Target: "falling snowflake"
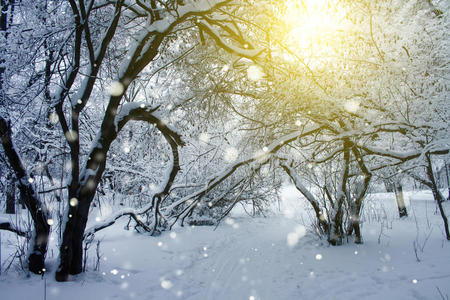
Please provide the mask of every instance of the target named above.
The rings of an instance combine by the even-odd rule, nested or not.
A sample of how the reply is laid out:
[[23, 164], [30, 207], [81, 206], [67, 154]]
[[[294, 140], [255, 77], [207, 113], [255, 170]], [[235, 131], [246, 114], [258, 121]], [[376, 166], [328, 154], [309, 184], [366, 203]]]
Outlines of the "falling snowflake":
[[120, 272], [116, 269], [112, 269], [110, 272], [111, 274], [116, 275]]
[[322, 260], [322, 255], [320, 254], [316, 254], [315, 259], [318, 260]]
[[120, 96], [124, 91], [124, 87], [122, 83], [115, 81], [111, 83], [111, 84], [108, 88], [108, 93], [112, 96]]
[[287, 243], [289, 247], [293, 247], [298, 243], [299, 239], [298, 235], [296, 234], [298, 233], [292, 232], [290, 233], [288, 233], [287, 238]]
[[344, 105], [344, 109], [350, 113], [356, 113], [358, 111], [360, 104], [358, 101], [354, 100], [348, 100]]
[[229, 162], [233, 162], [237, 159], [238, 155], [238, 153], [237, 149], [233, 147], [230, 147], [225, 150], [224, 157], [225, 161]]
[[49, 115], [49, 119], [52, 124], [56, 124], [59, 120], [59, 118], [57, 114], [53, 112]]
[[161, 280], [161, 287], [168, 290], [169, 288], [170, 290], [173, 286], [173, 283], [171, 281], [167, 280]]
[[201, 133], [198, 138], [199, 140], [200, 141], [206, 143], [208, 143], [210, 139], [210, 137], [208, 133], [204, 132], [205, 133]]
[[72, 170], [72, 165], [71, 161], [67, 161], [64, 165], [64, 167], [65, 171], [70, 172], [71, 168]]
[[297, 244], [300, 239], [301, 238], [305, 236], [306, 232], [306, 228], [303, 226], [300, 225], [296, 227], [294, 232], [290, 232], [287, 236], [287, 245], [292, 248], [293, 247]]
[[70, 206], [74, 207], [77, 206], [78, 202], [78, 199], [76, 198], [71, 198], [69, 202]]
[[74, 142], [78, 137], [77, 133], [73, 130], [70, 130], [65, 133], [65, 136], [68, 142]]
[[262, 69], [262, 68], [256, 65], [251, 65], [247, 70], [247, 75], [248, 79], [254, 81], [258, 81], [262, 79], [265, 75], [265, 74]]
[[234, 220], [231, 218], [227, 217], [225, 220], [225, 223], [228, 225], [233, 225], [234, 224]]

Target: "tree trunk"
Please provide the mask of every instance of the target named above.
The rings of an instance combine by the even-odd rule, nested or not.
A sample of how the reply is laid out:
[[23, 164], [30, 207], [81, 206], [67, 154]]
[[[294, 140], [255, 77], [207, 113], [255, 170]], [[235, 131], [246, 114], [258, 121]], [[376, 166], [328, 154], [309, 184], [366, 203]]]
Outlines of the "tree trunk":
[[394, 183], [395, 191], [395, 195], [400, 218], [408, 216], [406, 206], [405, 207], [403, 192], [401, 183], [396, 183], [395, 185]]
[[14, 178], [12, 175], [9, 175], [7, 179], [8, 184], [6, 192], [6, 214], [15, 214], [15, 200], [16, 196], [15, 192], [16, 188]]
[[351, 236], [354, 233], [355, 236], [354, 241], [356, 244], [362, 244], [363, 242], [360, 226], [360, 209], [357, 209], [355, 204], [351, 204], [351, 214], [350, 223], [347, 229], [347, 236]]
[[84, 233], [87, 223], [90, 204], [95, 194], [95, 188], [94, 191], [84, 195], [80, 195], [77, 199], [79, 199], [76, 206], [69, 205], [69, 210], [66, 216], [65, 226], [62, 243], [60, 249], [60, 264], [54, 278], [58, 281], [67, 281], [69, 275], [75, 275], [82, 272], [83, 256], [83, 245]]
[[446, 162], [445, 164], [446, 177], [447, 181], [447, 188], [448, 194], [447, 201], [450, 201], [450, 181], [448, 169], [449, 169], [449, 166]]
[[333, 220], [332, 221], [332, 226], [330, 226], [330, 231], [328, 241], [331, 245], [335, 246], [342, 245], [343, 241], [343, 237], [342, 222], [342, 217], [337, 215], [335, 219]]
[[353, 228], [355, 232], [355, 238], [354, 242], [357, 244], [362, 244], [363, 242], [360, 228], [360, 224], [359, 219], [355, 219], [357, 220], [352, 221]]
[[0, 132], [1, 142], [5, 153], [18, 181], [18, 185], [21, 197], [29, 212], [33, 221], [34, 229], [32, 237], [32, 243], [29, 250], [28, 265], [30, 271], [37, 274], [41, 274], [45, 269], [45, 258], [47, 250], [48, 240], [50, 229], [48, 222], [48, 216], [47, 211], [41, 202], [25, 170], [18, 154], [12, 143], [11, 136], [11, 130], [10, 123], [1, 117], [0, 118]]
[[442, 204], [444, 200], [444, 198], [440, 192], [437, 185], [434, 175], [433, 171], [432, 166], [430, 155], [429, 153], [426, 153], [426, 158], [427, 164], [426, 168], [428, 177], [430, 181], [430, 187], [432, 191], [435, 200], [438, 206], [441, 216], [443, 220], [446, 237], [447, 240], [450, 240], [450, 233], [449, 229], [448, 220]]
[[331, 224], [330, 229], [328, 241], [332, 246], [342, 245], [343, 241], [344, 234], [343, 225], [343, 208], [344, 196], [340, 196], [342, 197], [337, 201], [336, 205], [337, 205], [337, 211], [334, 217], [330, 219]]
[[25, 203], [31, 215], [34, 222], [34, 230], [32, 238], [31, 251], [29, 249], [28, 266], [30, 271], [36, 274], [42, 274], [45, 270], [45, 259], [47, 251], [49, 232], [50, 234], [50, 227], [48, 223], [48, 219], [47, 212], [38, 199], [33, 187], [31, 184], [19, 184], [19, 190], [26, 200]]

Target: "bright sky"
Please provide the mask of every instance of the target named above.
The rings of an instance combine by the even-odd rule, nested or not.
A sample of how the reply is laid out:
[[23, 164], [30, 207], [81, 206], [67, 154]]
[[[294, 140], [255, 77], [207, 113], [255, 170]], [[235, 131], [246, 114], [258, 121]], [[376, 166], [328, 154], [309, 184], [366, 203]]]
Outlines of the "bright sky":
[[285, 22], [280, 27], [285, 32], [280, 32], [282, 38], [289, 46], [293, 50], [302, 56], [307, 56], [313, 52], [316, 57], [330, 52], [334, 48], [339, 46], [339, 36], [341, 36], [342, 32], [348, 29], [349, 23], [346, 19], [346, 10], [339, 4], [339, 0], [286, 0], [283, 7], [280, 11], [279, 19]]

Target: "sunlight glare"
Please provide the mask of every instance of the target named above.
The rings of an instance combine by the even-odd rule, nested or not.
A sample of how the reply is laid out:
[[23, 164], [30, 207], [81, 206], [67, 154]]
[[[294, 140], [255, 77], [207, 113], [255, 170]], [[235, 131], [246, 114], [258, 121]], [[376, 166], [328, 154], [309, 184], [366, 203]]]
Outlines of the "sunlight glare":
[[279, 24], [279, 31], [284, 40], [296, 54], [310, 54], [316, 56], [321, 56], [329, 54], [330, 50], [339, 46], [339, 33], [343, 32], [348, 29], [348, 20], [346, 20], [346, 12], [338, 0], [286, 0], [279, 19], [283, 24]]

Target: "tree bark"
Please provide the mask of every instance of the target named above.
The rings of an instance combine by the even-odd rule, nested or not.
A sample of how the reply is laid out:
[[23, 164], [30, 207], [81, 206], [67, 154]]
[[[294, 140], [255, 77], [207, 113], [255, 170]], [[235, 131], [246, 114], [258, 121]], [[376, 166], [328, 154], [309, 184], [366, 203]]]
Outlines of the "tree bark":
[[15, 214], [15, 190], [16, 188], [14, 178], [12, 175], [9, 175], [7, 179], [8, 184], [6, 192], [6, 214]]
[[19, 156], [12, 143], [11, 136], [11, 125], [2, 117], [0, 117], [0, 130], [1, 142], [5, 153], [18, 181], [18, 185], [21, 197], [30, 214], [33, 221], [34, 229], [32, 237], [32, 243], [29, 250], [28, 261], [28, 266], [30, 271], [36, 274], [42, 274], [45, 270], [45, 258], [47, 250], [48, 240], [50, 229], [48, 222], [48, 216], [47, 211], [40, 200], [32, 184], [29, 180], [30, 178], [27, 174]]
[[448, 194], [447, 201], [450, 201], [450, 181], [449, 174], [448, 169], [449, 171], [449, 166], [446, 161], [445, 166], [446, 175], [447, 183], [447, 190]]
[[444, 224], [444, 228], [447, 240], [450, 240], [450, 234], [448, 220], [444, 209], [442, 204], [444, 200], [444, 198], [438, 188], [433, 172], [431, 160], [430, 153], [426, 153], [425, 157], [426, 157], [427, 164], [426, 169], [428, 177], [430, 181], [430, 187], [432, 191], [435, 200], [437, 204]]

